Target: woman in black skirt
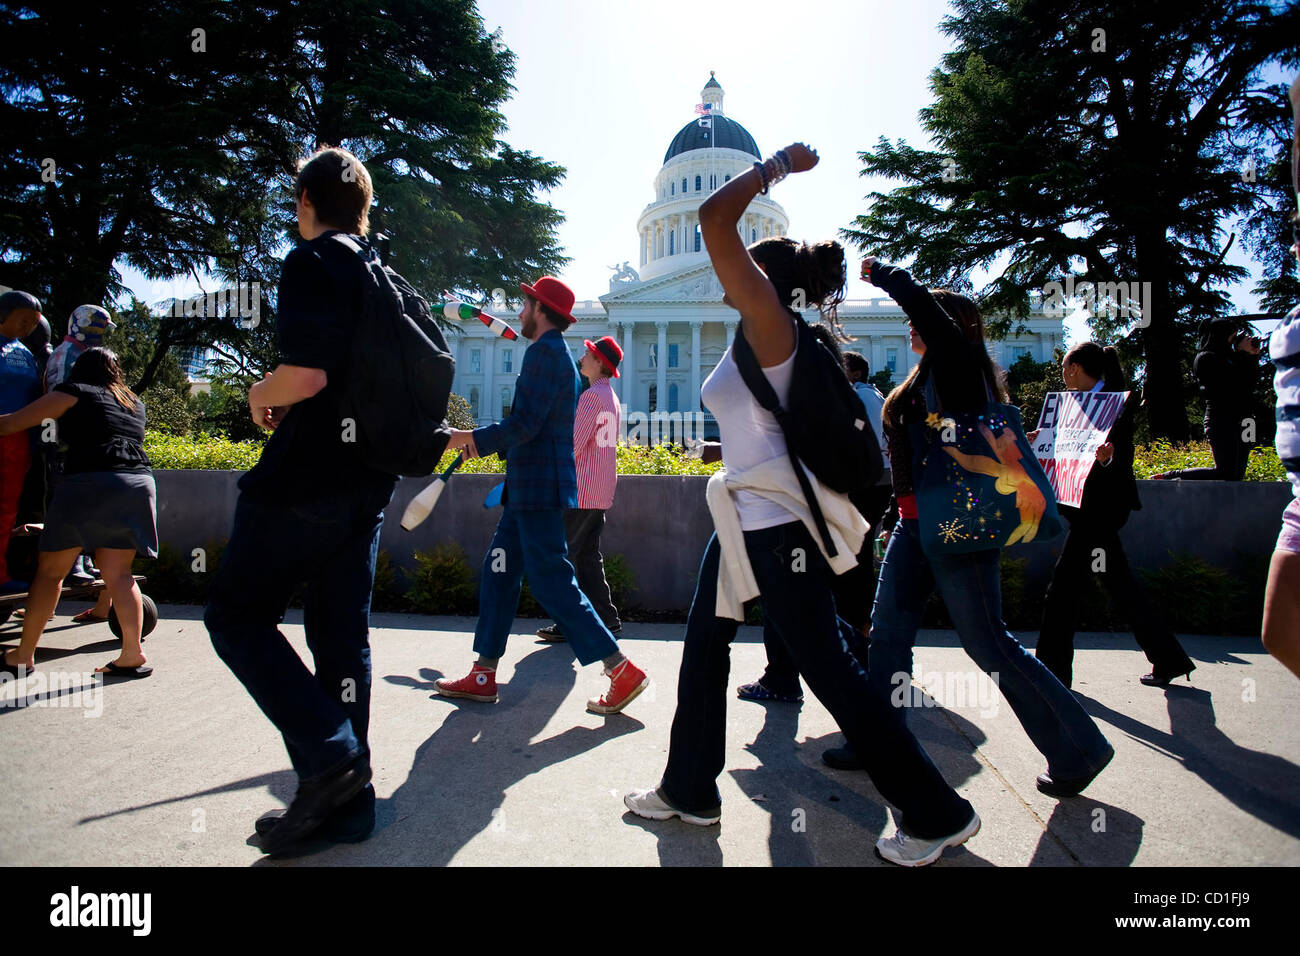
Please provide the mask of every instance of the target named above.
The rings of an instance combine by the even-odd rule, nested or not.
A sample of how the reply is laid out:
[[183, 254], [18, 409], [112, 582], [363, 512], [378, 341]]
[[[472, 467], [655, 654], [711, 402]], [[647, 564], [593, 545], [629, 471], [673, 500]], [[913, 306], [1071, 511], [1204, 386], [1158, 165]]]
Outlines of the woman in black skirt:
[[0, 436], [40, 427], [42, 440], [54, 440], [53, 429], [46, 436], [47, 420], [58, 419], [57, 435], [68, 447], [64, 475], [55, 492], [40, 540], [38, 569], [31, 585], [19, 648], [6, 651], [0, 662], [0, 672], [23, 677], [32, 670], [36, 646], [58, 602], [62, 582], [82, 550], [93, 550], [122, 628], [122, 648], [119, 656], [97, 671], [112, 676], [138, 678], [151, 674], [141, 647], [142, 597], [131, 572], [134, 556], [157, 557], [155, 486], [150, 464], [144, 452], [145, 404], [125, 386], [116, 356], [108, 349], [91, 347], [75, 363], [67, 381], [22, 409], [0, 417]]

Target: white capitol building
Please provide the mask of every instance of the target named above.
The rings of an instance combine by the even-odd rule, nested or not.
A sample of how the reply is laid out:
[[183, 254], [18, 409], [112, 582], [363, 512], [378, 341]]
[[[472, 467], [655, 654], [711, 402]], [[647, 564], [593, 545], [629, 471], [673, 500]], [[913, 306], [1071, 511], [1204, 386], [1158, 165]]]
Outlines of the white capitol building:
[[[700, 95], [712, 113], [689, 122], [672, 138], [653, 186], [653, 199], [637, 219], [637, 267], [625, 262], [611, 279], [608, 293], [595, 300], [577, 300], [573, 313], [577, 321], [564, 333], [576, 358], [584, 351], [582, 340], [612, 335], [625, 350], [620, 377], [611, 381], [627, 413], [702, 413], [706, 433], [716, 437], [716, 424], [699, 403], [700, 386], [719, 361], [733, 338], [739, 314], [721, 302], [723, 291], [700, 240], [697, 209], [714, 188], [764, 158], [748, 130], [723, 113], [723, 88], [711, 77]], [[479, 424], [499, 420], [509, 409], [526, 342], [502, 340], [478, 322], [462, 323], [464, 334], [449, 339], [457, 362], [453, 391], [467, 398]], [[842, 347], [863, 354], [874, 373], [888, 367], [898, 383], [916, 361], [910, 350], [906, 316], [892, 299], [845, 300], [837, 311], [845, 332], [855, 339]], [[1064, 340], [1062, 319], [1045, 317], [1037, 304], [1022, 334], [989, 344], [990, 356], [1004, 368], [1028, 352], [1036, 361], [1047, 361]], [[788, 234], [789, 220], [784, 208], [768, 196], [760, 195], [753, 200], [738, 227], [747, 243]], [[816, 309], [803, 315], [815, 322]]]

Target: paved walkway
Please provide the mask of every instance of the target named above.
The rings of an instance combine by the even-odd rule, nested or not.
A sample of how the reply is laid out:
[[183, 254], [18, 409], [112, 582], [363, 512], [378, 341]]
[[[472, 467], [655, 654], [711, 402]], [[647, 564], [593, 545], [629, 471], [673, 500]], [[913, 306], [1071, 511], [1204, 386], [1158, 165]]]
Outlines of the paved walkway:
[[[819, 753], [842, 740], [826, 710], [812, 698], [801, 708], [730, 701], [722, 825], [708, 828], [635, 819], [621, 805], [623, 791], [656, 783], [664, 763], [674, 705], [682, 625], [628, 624], [620, 643], [656, 681], [624, 714], [604, 718], [584, 712], [584, 702], [603, 688], [598, 666], [579, 669], [566, 645], [546, 646], [530, 635], [541, 622], [521, 620], [501, 666], [502, 700], [497, 706], [450, 701], [432, 695], [436, 677], [463, 674], [471, 661], [472, 619], [375, 614], [372, 735], [380, 827], [369, 841], [270, 865], [881, 865], [870, 846], [888, 824], [887, 809], [866, 775], [825, 769]], [[1118, 752], [1112, 764], [1081, 799], [1059, 802], [1036, 792], [1033, 779], [1045, 766], [1003, 699], [968, 692], [976, 672], [949, 631], [922, 633], [916, 657], [922, 680], [944, 707], [921, 706], [909, 719], [945, 775], [978, 808], [984, 828], [964, 849], [948, 851], [940, 866], [1110, 865], [1229, 866], [1300, 864], [1300, 683], [1249, 638], [1188, 637], [1183, 642], [1198, 665], [1191, 681], [1165, 691], [1138, 684], [1146, 662], [1128, 635], [1080, 635], [1075, 689]], [[37, 655], [39, 676], [0, 687], [0, 770], [7, 806], [0, 818], [0, 865], [268, 865], [247, 841], [255, 817], [290, 800], [295, 784], [280, 739], [211, 649], [198, 608], [167, 606], [145, 649], [157, 671], [150, 679], [83, 693], [89, 671], [113, 657], [117, 645], [104, 625], [73, 627], [68, 618], [86, 604], [62, 606]], [[746, 627], [733, 650], [732, 686], [760, 675], [764, 658], [759, 630]], [[292, 612], [284, 630], [305, 655], [300, 612]], [[17, 644], [16, 623], [0, 628], [0, 642]]]

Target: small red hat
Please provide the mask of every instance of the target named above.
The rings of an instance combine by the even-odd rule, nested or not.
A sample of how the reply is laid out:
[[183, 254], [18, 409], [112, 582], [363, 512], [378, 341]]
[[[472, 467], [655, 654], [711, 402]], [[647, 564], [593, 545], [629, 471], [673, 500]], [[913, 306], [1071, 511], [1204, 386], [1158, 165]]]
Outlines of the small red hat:
[[584, 344], [612, 374], [612, 377], [621, 377], [617, 368], [623, 357], [623, 351], [616, 341], [610, 336], [604, 336], [595, 343], [584, 339]]
[[521, 281], [520, 288], [528, 295], [568, 318], [570, 322], [576, 321], [572, 314], [572, 309], [576, 299], [574, 292], [566, 285], [556, 278], [549, 276], [542, 276], [533, 287]]

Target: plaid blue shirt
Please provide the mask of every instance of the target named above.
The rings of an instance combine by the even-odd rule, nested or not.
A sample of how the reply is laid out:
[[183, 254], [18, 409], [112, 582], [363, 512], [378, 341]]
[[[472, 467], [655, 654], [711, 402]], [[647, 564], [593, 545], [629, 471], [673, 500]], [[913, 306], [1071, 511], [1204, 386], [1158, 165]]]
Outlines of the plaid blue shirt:
[[505, 502], [507, 507], [530, 510], [574, 508], [578, 502], [573, 440], [574, 419], [579, 389], [578, 371], [559, 331], [552, 329], [538, 338], [525, 352], [517, 382], [511, 412], [503, 421], [474, 430], [474, 444], [481, 457], [499, 452], [506, 459], [506, 483]]

